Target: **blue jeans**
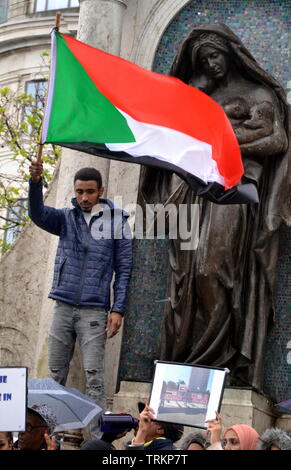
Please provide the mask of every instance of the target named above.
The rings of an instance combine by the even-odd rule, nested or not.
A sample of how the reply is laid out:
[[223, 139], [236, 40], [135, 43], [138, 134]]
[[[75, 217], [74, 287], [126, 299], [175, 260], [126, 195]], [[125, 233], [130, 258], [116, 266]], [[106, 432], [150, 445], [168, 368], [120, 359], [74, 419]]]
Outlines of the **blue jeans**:
[[[104, 383], [104, 356], [106, 335], [105, 331], [107, 320], [107, 313], [104, 309], [97, 307], [78, 307], [61, 302], [55, 301], [54, 314], [49, 336], [48, 345], [48, 364], [51, 376], [54, 380], [65, 386], [69, 370], [69, 366], [73, 355], [76, 339], [79, 342], [82, 355], [83, 364], [86, 377], [86, 394], [98, 404], [105, 413], [106, 409], [106, 399]], [[99, 414], [89, 423], [89, 428], [92, 438], [96, 438], [100, 437], [98, 422]]]

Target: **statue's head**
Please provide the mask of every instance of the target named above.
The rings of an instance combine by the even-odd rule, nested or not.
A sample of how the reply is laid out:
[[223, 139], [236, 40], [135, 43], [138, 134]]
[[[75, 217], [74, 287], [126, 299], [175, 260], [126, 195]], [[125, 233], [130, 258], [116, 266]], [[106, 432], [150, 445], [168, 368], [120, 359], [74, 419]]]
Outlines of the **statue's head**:
[[[198, 88], [210, 95], [214, 92], [218, 81], [231, 69], [235, 69], [237, 73], [249, 81], [266, 86], [274, 90], [282, 106], [281, 112], [286, 126], [288, 119], [288, 108], [286, 99], [286, 95], [281, 85], [267, 72], [263, 70], [255, 59], [236, 35], [227, 25], [221, 23], [205, 24], [194, 27], [177, 52], [170, 70], [169, 74], [179, 78], [186, 83]], [[210, 59], [213, 59], [212, 68]]]
[[193, 69], [198, 69], [210, 78], [217, 80], [223, 79], [229, 70], [230, 58], [229, 60], [230, 50], [225, 39], [214, 33], [209, 33], [205, 32], [198, 35], [199, 36], [190, 43], [191, 53], [191, 61]]
[[[177, 76], [186, 82], [208, 93], [210, 92], [216, 82], [224, 78], [227, 73], [232, 62], [230, 59], [231, 54], [231, 50], [228, 39], [215, 30], [212, 30], [213, 25], [209, 25], [207, 30], [204, 25], [200, 28], [195, 28], [186, 39], [176, 57], [170, 73]], [[217, 26], [224, 27], [224, 25], [214, 25]]]
[[230, 68], [230, 50], [225, 39], [217, 34], [209, 32], [197, 32], [191, 39], [188, 44], [188, 56], [189, 60], [188, 71], [188, 76], [187, 83], [209, 94], [215, 87], [218, 82], [226, 77]]

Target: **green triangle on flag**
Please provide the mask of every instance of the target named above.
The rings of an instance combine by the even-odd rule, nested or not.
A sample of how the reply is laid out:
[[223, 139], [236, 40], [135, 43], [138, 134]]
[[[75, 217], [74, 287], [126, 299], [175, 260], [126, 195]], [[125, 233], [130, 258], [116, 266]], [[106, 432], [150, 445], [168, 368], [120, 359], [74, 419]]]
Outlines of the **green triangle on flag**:
[[[124, 117], [118, 110], [98, 89], [83, 67], [70, 50], [66, 42], [60, 34], [56, 32], [56, 69], [55, 73], [53, 94], [46, 141], [47, 142], [57, 142], [70, 143], [83, 141], [105, 143], [120, 143], [135, 142], [134, 136]], [[65, 127], [63, 125], [64, 121], [71, 124]]]

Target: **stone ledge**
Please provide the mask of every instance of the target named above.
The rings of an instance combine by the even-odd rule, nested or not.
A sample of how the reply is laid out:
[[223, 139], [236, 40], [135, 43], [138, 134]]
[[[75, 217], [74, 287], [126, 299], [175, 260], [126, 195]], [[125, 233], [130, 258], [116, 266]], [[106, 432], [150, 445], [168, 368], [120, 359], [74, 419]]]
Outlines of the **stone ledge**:
[[[286, 429], [291, 428], [291, 415], [283, 415], [279, 416], [272, 403], [268, 398], [249, 389], [225, 388], [221, 409], [221, 413], [223, 417], [224, 428], [239, 423], [247, 424], [253, 427], [260, 433], [269, 427], [276, 426]], [[112, 411], [115, 413], [122, 412], [131, 413], [134, 417], [138, 417], [138, 409], [137, 405], [138, 401], [145, 401], [149, 398], [151, 387], [151, 383], [141, 382], [131, 382], [121, 381], [119, 392], [114, 395]]]
[[[36, 47], [40, 43], [50, 45], [50, 33], [55, 23], [55, 19], [52, 15], [48, 17], [42, 18], [36, 17], [26, 18], [22, 20], [4, 23], [0, 25], [1, 38], [0, 43], [0, 52], [1, 54], [13, 51], [16, 49], [21, 49], [31, 47]], [[68, 34], [76, 34], [78, 21], [78, 12], [74, 15], [64, 14], [62, 17], [62, 32]]]
[[277, 418], [276, 423], [276, 427], [277, 427], [284, 430], [291, 430], [291, 414], [285, 414], [287, 415], [282, 415]]

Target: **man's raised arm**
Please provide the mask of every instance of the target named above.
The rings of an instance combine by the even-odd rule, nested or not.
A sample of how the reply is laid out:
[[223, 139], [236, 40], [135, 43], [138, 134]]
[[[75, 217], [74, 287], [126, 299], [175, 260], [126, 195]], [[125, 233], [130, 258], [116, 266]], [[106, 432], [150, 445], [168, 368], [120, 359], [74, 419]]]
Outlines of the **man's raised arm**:
[[43, 165], [41, 161], [33, 160], [29, 169], [31, 177], [29, 184], [28, 210], [29, 216], [34, 223], [41, 228], [55, 235], [60, 235], [62, 225], [64, 218], [64, 211], [43, 205], [42, 180]]

